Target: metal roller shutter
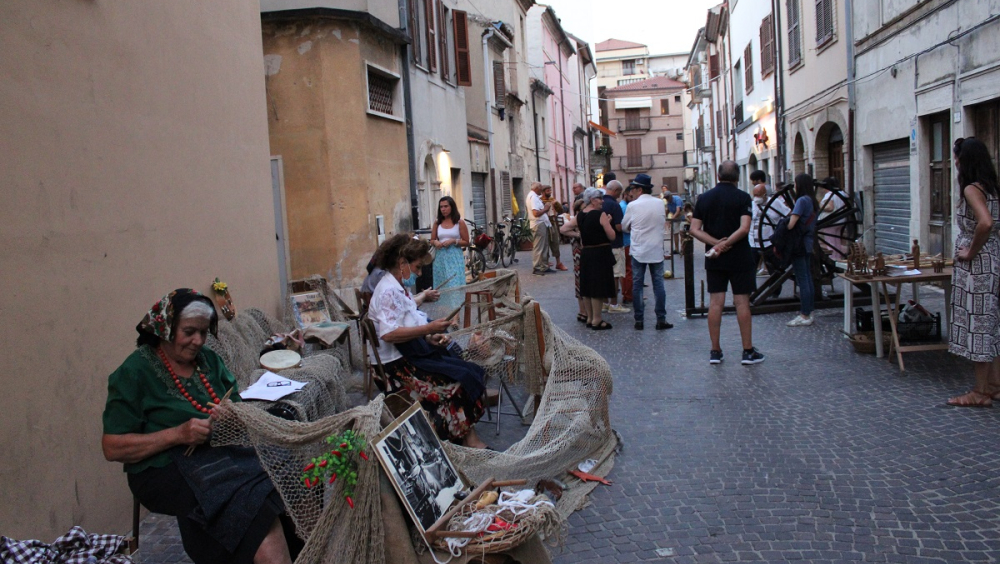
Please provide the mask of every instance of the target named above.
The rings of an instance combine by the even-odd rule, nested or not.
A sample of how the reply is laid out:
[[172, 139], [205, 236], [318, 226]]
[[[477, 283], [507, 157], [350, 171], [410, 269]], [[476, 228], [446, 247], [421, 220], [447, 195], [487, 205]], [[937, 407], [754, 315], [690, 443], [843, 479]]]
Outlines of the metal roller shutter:
[[909, 252], [911, 246], [909, 232], [911, 211], [909, 145], [907, 139], [873, 146], [874, 176], [874, 195], [875, 249], [887, 254], [899, 254]]
[[472, 173], [472, 193], [473, 221], [481, 227], [485, 228], [487, 214], [486, 197], [486, 185], [487, 175], [479, 173]]

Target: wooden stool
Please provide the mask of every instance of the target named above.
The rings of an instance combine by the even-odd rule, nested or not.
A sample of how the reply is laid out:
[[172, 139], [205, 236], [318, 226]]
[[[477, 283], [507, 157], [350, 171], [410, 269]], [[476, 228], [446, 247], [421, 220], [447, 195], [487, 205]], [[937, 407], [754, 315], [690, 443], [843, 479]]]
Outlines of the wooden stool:
[[492, 321], [496, 319], [496, 313], [492, 293], [489, 289], [480, 291], [466, 292], [465, 301], [465, 306], [464, 327], [469, 327], [471, 323], [472, 306], [475, 305], [477, 312], [477, 323], [482, 323], [482, 311], [484, 304], [488, 311], [488, 320]]

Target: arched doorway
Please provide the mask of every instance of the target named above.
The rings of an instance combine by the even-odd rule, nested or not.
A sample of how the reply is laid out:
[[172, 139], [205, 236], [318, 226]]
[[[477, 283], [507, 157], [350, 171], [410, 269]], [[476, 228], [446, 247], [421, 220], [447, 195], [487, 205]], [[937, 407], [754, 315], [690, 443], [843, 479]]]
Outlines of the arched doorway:
[[792, 161], [792, 167], [794, 175], [800, 174], [805, 172], [805, 155], [804, 142], [801, 133], [797, 133], [793, 144]]
[[839, 188], [845, 187], [844, 160], [844, 141], [843, 134], [839, 126], [834, 124], [829, 134], [827, 149], [828, 175], [837, 179]]

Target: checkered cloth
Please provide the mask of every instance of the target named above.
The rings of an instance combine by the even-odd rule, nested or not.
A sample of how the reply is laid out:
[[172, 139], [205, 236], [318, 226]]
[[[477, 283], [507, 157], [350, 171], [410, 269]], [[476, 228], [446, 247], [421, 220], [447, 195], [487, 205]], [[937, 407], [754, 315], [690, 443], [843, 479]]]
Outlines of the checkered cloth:
[[67, 534], [60, 537], [50, 545], [37, 540], [20, 541], [0, 536], [0, 562], [18, 564], [129, 564], [133, 562], [129, 556], [123, 553], [127, 548], [124, 537], [115, 535], [87, 534], [81, 527], [75, 526]]

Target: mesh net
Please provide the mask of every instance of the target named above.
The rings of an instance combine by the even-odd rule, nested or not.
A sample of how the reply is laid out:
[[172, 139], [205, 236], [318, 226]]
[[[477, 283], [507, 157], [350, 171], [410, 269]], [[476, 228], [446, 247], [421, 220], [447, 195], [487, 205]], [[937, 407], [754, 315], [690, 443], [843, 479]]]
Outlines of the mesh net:
[[[530, 394], [541, 396], [526, 436], [503, 452], [467, 448], [445, 442], [444, 448], [458, 470], [473, 484], [493, 477], [499, 480], [526, 479], [530, 488], [542, 479], [557, 478], [568, 484], [554, 508], [560, 523], [586, 503], [586, 496], [596, 486], [565, 475], [581, 460], [591, 458], [599, 461], [592, 473], [602, 477], [610, 471], [617, 442], [609, 421], [608, 401], [612, 388], [610, 367], [602, 357], [558, 328], [530, 297], [520, 295], [516, 272], [499, 270], [497, 277], [442, 292], [442, 300], [425, 308], [432, 319], [454, 311], [447, 302], [468, 304], [459, 315], [460, 329], [450, 335], [463, 347], [465, 358], [484, 367], [489, 378], [524, 386]], [[281, 495], [300, 534], [308, 542], [297, 564], [326, 563], [382, 564], [385, 560], [385, 539], [379, 494], [381, 469], [375, 460], [360, 465], [354, 493], [355, 510], [347, 509], [340, 482], [309, 489], [303, 484], [300, 473], [309, 460], [326, 450], [325, 437], [350, 429], [372, 439], [391, 418], [383, 413], [385, 402], [381, 395], [367, 404], [304, 423], [279, 419], [250, 404], [235, 404], [223, 409], [213, 433], [213, 445], [240, 444], [255, 447], [265, 468]], [[342, 362], [340, 371], [349, 370]]]

